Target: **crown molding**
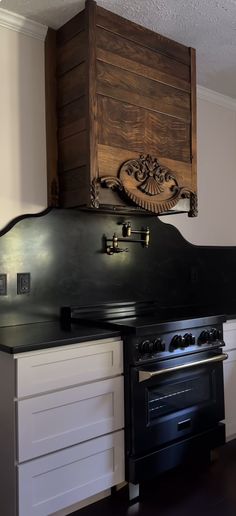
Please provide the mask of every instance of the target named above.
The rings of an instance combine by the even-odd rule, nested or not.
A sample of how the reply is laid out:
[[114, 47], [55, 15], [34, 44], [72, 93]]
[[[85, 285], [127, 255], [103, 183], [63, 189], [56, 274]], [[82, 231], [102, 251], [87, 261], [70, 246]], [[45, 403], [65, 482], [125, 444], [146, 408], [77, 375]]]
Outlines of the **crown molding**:
[[226, 108], [236, 111], [236, 99], [233, 98], [222, 94], [212, 90], [199, 85], [197, 85], [197, 95], [198, 99], [205, 100]]
[[44, 41], [45, 39], [48, 27], [18, 14], [8, 11], [0, 7], [0, 27], [4, 27], [34, 38]]

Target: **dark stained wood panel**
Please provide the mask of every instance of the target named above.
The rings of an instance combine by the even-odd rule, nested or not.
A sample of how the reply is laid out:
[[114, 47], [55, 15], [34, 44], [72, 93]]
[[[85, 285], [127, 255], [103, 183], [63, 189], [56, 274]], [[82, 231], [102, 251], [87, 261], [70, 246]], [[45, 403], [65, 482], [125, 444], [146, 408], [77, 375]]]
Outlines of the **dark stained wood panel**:
[[81, 131], [86, 128], [85, 105], [85, 95], [79, 99], [66, 105], [58, 111], [58, 136], [59, 140], [72, 135]]
[[60, 192], [60, 205], [65, 208], [69, 208], [75, 206], [88, 204], [90, 200], [88, 194], [89, 190], [88, 175], [87, 167], [83, 166], [63, 173], [59, 175]]
[[59, 170], [60, 172], [77, 168], [83, 166], [81, 165], [86, 165], [87, 153], [87, 136], [86, 131], [82, 131], [82, 132], [64, 139], [60, 142], [59, 159]]
[[87, 39], [86, 32], [82, 31], [72, 39], [66, 42], [63, 46], [59, 47], [58, 53], [57, 70], [57, 74], [61, 75], [84, 61], [86, 57], [87, 43]]
[[190, 121], [190, 95], [186, 92], [177, 89], [137, 75], [127, 71], [125, 73], [117, 67], [97, 61], [97, 92], [102, 95], [110, 97], [127, 103], [131, 103], [137, 106], [163, 113], [180, 118], [186, 121]]
[[[189, 49], [185, 46], [175, 42], [165, 37], [126, 19], [108, 11], [99, 6], [97, 8], [97, 25], [112, 32], [120, 35], [130, 40], [157, 51], [188, 65], [190, 64], [190, 58]], [[157, 30], [162, 29], [157, 27]]]
[[105, 97], [98, 95], [98, 118], [99, 122], [98, 143], [116, 147], [123, 147], [132, 150], [144, 149], [145, 141], [145, 118], [146, 112], [145, 110], [130, 104], [125, 104], [121, 102]]
[[[98, 148], [99, 176], [112, 176], [116, 177], [117, 173], [120, 168], [121, 164], [130, 159], [139, 158], [140, 152], [129, 151], [125, 148], [119, 148], [107, 146], [99, 144]], [[191, 175], [191, 164], [183, 162], [173, 160], [162, 157], [159, 160], [162, 165], [167, 167], [174, 172], [179, 181], [181, 185], [191, 189], [192, 180]]]
[[190, 92], [190, 84], [183, 80], [177, 78], [173, 76], [172, 78], [154, 68], [149, 67], [136, 62], [136, 61], [131, 60], [127, 57], [121, 57], [117, 55], [114, 58], [114, 54], [112, 52], [98, 48], [97, 51], [97, 59], [104, 62], [108, 64], [112, 64], [124, 70], [132, 71], [133, 72], [140, 76], [152, 79], [177, 88], [184, 91]]
[[184, 64], [169, 58], [161, 54], [109, 32], [98, 27], [97, 29], [96, 38], [98, 50], [97, 55], [98, 59], [110, 64], [117, 66], [125, 70], [129, 70], [141, 75], [164, 83], [190, 92], [190, 67]]
[[98, 103], [98, 114], [99, 126], [98, 143], [115, 147], [127, 148], [129, 150], [152, 154], [157, 157], [162, 156], [176, 160], [190, 162], [190, 125], [181, 120], [137, 107], [130, 104], [126, 104], [104, 97], [99, 96]]
[[86, 7], [86, 27], [88, 38], [88, 56], [86, 64], [86, 85], [87, 93], [86, 97], [87, 121], [87, 164], [89, 172], [89, 176], [91, 181], [96, 178], [98, 173], [97, 154], [97, 96], [96, 92], [97, 86], [96, 53], [96, 23], [97, 7], [96, 3], [90, 0], [87, 0]]
[[191, 161], [190, 150], [190, 124], [176, 118], [165, 116], [167, 115], [158, 114], [147, 110], [145, 121], [145, 151], [154, 155], [180, 161], [189, 162]]
[[57, 42], [58, 46], [63, 45], [75, 36], [85, 28], [85, 11], [83, 10], [70, 20], [57, 31]]
[[68, 103], [73, 101], [84, 95], [85, 95], [85, 74], [86, 72], [85, 67], [85, 63], [83, 63], [65, 74], [58, 79], [58, 107], [60, 108]]

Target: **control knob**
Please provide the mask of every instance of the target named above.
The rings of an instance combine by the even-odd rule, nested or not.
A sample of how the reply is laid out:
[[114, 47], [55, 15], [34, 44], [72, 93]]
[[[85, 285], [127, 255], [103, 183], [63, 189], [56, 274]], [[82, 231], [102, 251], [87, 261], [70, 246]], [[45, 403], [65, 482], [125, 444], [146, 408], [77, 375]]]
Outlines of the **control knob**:
[[186, 347], [191, 346], [195, 344], [195, 336], [190, 333], [186, 333], [183, 338], [184, 338], [184, 346]]
[[170, 348], [173, 349], [177, 349], [181, 347], [184, 347], [184, 337], [181, 335], [175, 335], [172, 339], [170, 344]]
[[217, 341], [222, 339], [222, 334], [221, 330], [216, 328], [212, 328], [210, 331], [210, 340], [213, 341]]
[[206, 329], [208, 330], [203, 330], [200, 335], [198, 339], [198, 343], [199, 345], [208, 343], [210, 339], [210, 330]]
[[145, 340], [139, 344], [138, 349], [140, 354], [143, 355], [150, 353], [152, 351], [153, 343], [149, 340]]
[[165, 342], [159, 337], [157, 338], [156, 338], [153, 344], [153, 349], [154, 353], [157, 353], [165, 351]]

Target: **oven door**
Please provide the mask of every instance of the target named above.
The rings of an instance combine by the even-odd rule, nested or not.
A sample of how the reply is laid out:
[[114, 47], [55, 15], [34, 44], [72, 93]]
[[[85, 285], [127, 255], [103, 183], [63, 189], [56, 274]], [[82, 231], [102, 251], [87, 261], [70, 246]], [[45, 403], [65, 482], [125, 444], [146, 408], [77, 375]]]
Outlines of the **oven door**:
[[172, 358], [140, 367], [132, 367], [130, 373], [130, 402], [129, 406], [130, 428], [130, 441], [128, 446], [132, 455], [138, 455], [156, 448], [214, 427], [220, 421], [224, 419], [223, 360], [228, 356], [219, 350], [215, 352], [205, 352], [178, 358]]

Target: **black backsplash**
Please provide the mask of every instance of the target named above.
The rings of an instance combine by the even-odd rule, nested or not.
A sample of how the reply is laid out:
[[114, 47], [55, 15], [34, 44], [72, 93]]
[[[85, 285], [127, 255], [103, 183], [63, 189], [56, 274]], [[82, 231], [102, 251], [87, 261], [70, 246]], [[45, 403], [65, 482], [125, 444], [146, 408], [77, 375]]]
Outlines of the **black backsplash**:
[[[164, 223], [156, 217], [130, 216], [97, 213], [74, 210], [53, 210], [39, 217], [24, 218], [16, 223], [7, 233], [0, 237], [0, 274], [7, 273], [8, 287], [8, 296], [0, 296], [0, 325], [19, 324], [50, 320], [58, 317], [61, 304], [91, 305], [115, 301], [133, 301], [156, 300], [161, 307], [183, 306], [183, 315], [186, 306], [195, 306], [196, 315], [212, 312], [236, 314], [236, 247], [205, 247], [192, 245], [185, 240], [174, 226]], [[139, 244], [128, 243], [123, 245], [128, 248], [130, 252], [109, 256], [104, 251], [104, 236], [111, 237], [115, 232], [121, 235], [122, 223], [128, 220], [136, 230], [148, 224], [151, 233], [150, 248], [146, 249]], [[31, 272], [31, 294], [17, 295], [17, 276], [18, 272]]]

